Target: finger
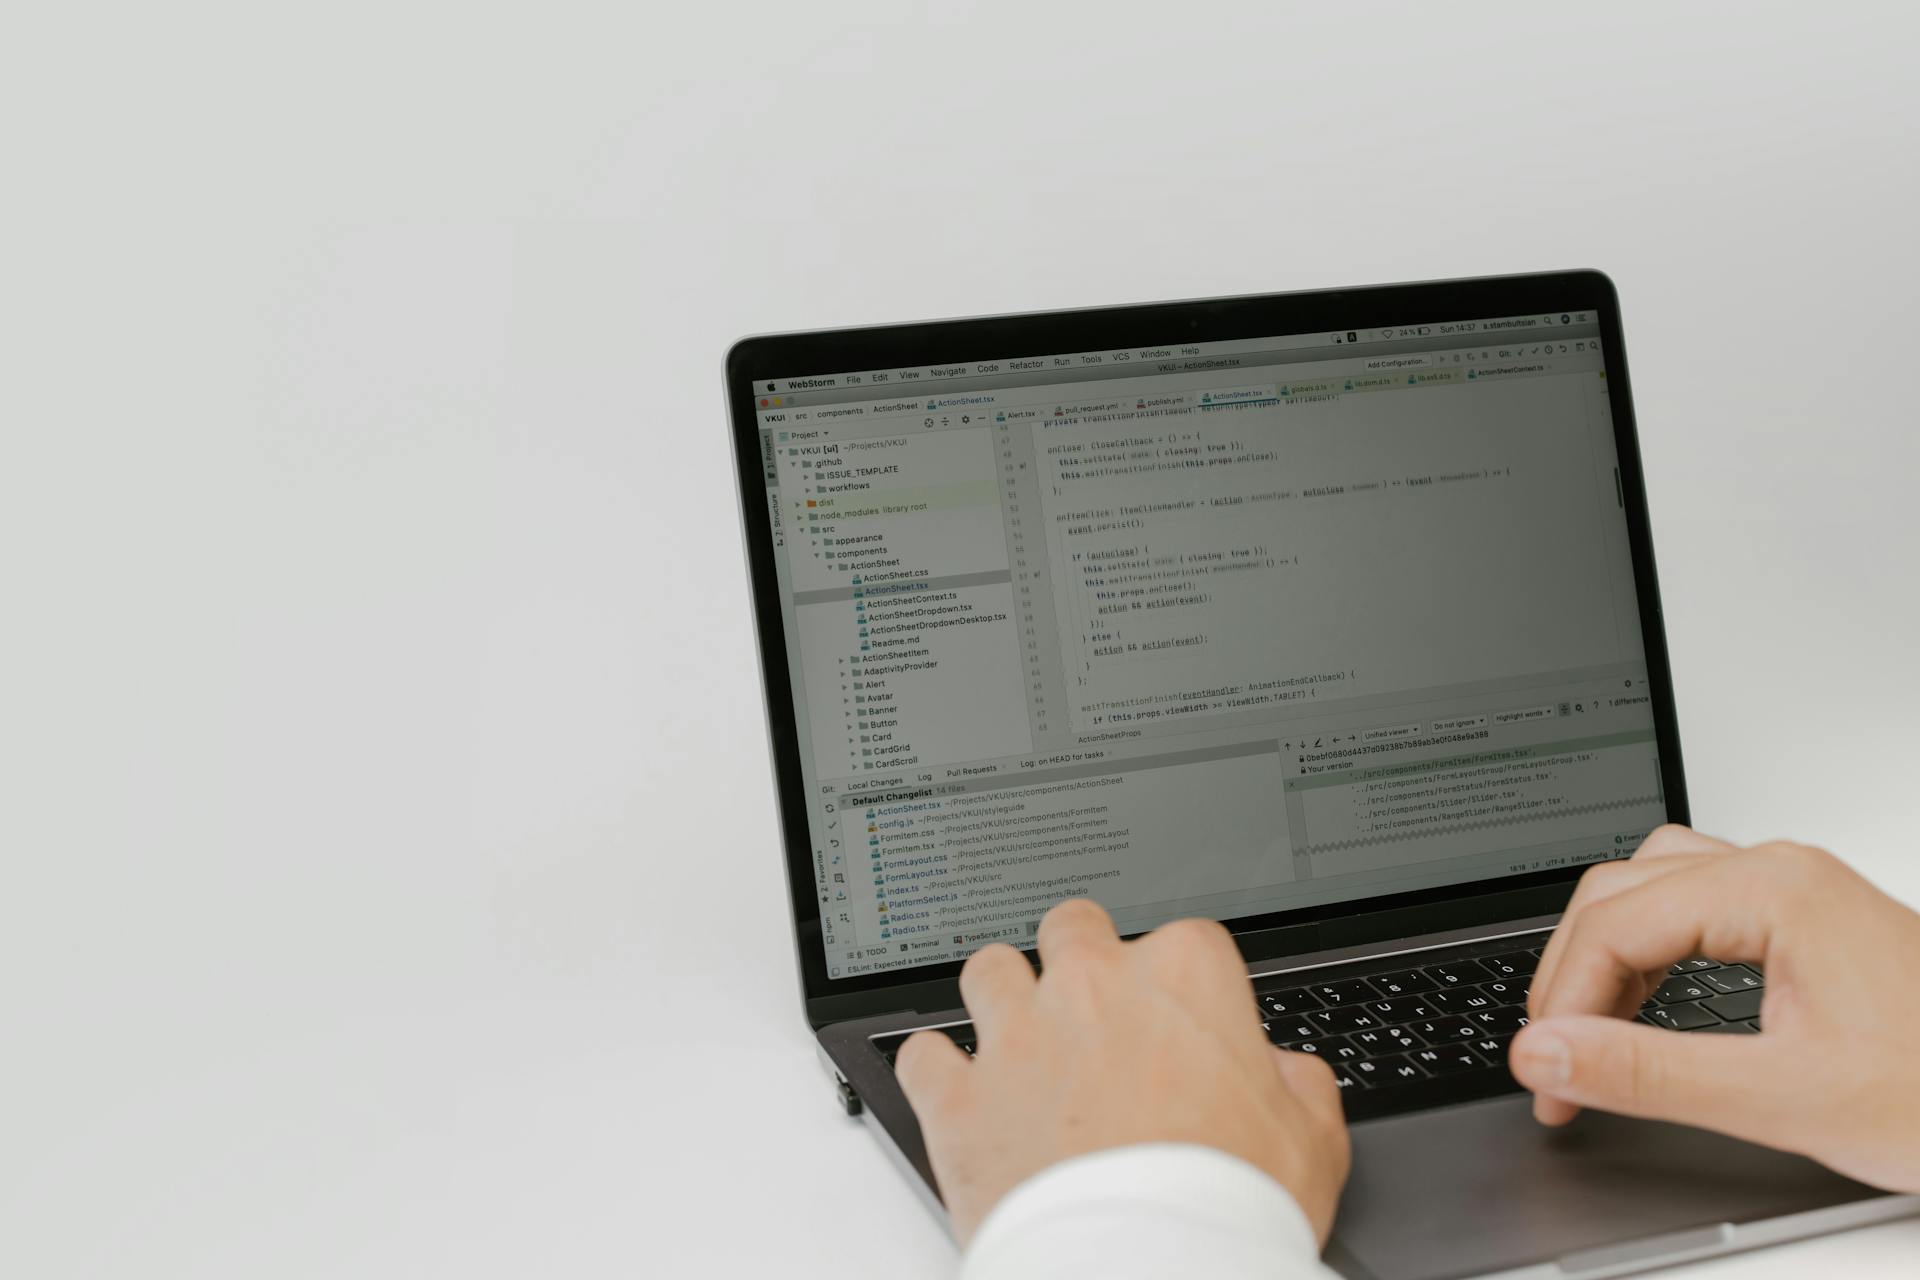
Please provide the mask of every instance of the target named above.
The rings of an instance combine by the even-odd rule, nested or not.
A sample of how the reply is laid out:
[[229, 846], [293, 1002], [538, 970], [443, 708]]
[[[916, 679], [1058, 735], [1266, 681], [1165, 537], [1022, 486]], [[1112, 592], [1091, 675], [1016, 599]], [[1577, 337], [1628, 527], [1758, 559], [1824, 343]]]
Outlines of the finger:
[[1721, 857], [1741, 851], [1736, 846], [1676, 824], [1666, 824], [1652, 832], [1628, 861], [1604, 863], [1592, 868], [1583, 876], [1543, 954], [1530, 986], [1529, 1012], [1545, 1007], [1540, 1002], [1558, 974], [1571, 925], [1585, 909], [1625, 891], [1684, 868], [1700, 865], [1698, 858]]
[[1177, 994], [1190, 1009], [1198, 1009], [1215, 1018], [1233, 1018], [1250, 1030], [1257, 1026], [1258, 1018], [1244, 960], [1229, 932], [1216, 921], [1191, 918], [1172, 922], [1135, 941], [1124, 944], [1124, 950], [1143, 970], [1143, 980]]
[[1120, 943], [1113, 921], [1106, 911], [1090, 899], [1070, 898], [1053, 907], [1043, 918], [1037, 930], [1037, 945], [1043, 970], [1077, 956], [1097, 955], [1106, 952], [1118, 955]]
[[922, 1030], [912, 1035], [903, 1043], [896, 1057], [896, 1075], [904, 1094], [929, 1135], [943, 1124], [959, 1089], [964, 1085], [971, 1065], [965, 1053], [944, 1033], [932, 1030]]
[[1031, 1000], [1035, 984], [1034, 972], [1026, 957], [1007, 943], [994, 943], [975, 951], [963, 965], [959, 979], [962, 999], [977, 1028], [983, 1044], [1015, 1012]]
[[[1637, 975], [1624, 983], [1622, 993], [1611, 1010], [1607, 1011], [1608, 1016], [1620, 1020], [1631, 1020], [1665, 975], [1665, 970], [1653, 975]], [[1533, 1105], [1534, 1115], [1544, 1124], [1557, 1125], [1569, 1122], [1579, 1109], [1577, 1105], [1547, 1096], [1536, 1096]]]
[[[1562, 927], [1587, 906], [1658, 875], [1678, 869], [1677, 858], [1707, 854], [1727, 854], [1739, 851], [1737, 846], [1671, 822], [1654, 829], [1627, 861], [1604, 863], [1589, 869], [1582, 877], [1560, 918]], [[1547, 987], [1558, 968], [1563, 947], [1563, 929], [1557, 929], [1545, 948], [1531, 990], [1536, 993]]]
[[1779, 1079], [1779, 1049], [1762, 1037], [1684, 1034], [1604, 1017], [1568, 1015], [1530, 1024], [1513, 1041], [1508, 1061], [1516, 1078], [1540, 1097], [1562, 1102], [1567, 1117], [1582, 1106], [1638, 1117], [1683, 1122], [1775, 1146], [1787, 1146], [1796, 1140], [1792, 1082]]
[[[1320, 1243], [1324, 1246], [1332, 1226], [1339, 1191], [1351, 1169], [1351, 1142], [1332, 1068], [1320, 1057], [1276, 1048], [1272, 1051], [1291, 1105], [1299, 1108], [1306, 1127], [1288, 1126], [1290, 1132], [1310, 1139], [1305, 1152], [1311, 1163], [1309, 1194], [1299, 1198]], [[1313, 1183], [1322, 1188], [1322, 1194], [1313, 1194]]]
[[1739, 851], [1739, 846], [1679, 824], [1669, 823], [1656, 828], [1636, 850], [1633, 857], [1640, 860], [1645, 860], [1705, 853], [1734, 853]]
[[1546, 948], [1530, 985], [1528, 1005], [1530, 1012], [1540, 1009], [1544, 993], [1550, 989], [1560, 967], [1573, 926], [1583, 911], [1596, 903], [1674, 872], [1689, 864], [1667, 857], [1644, 862], [1636, 859], [1603, 863], [1590, 868], [1581, 878]]
[[1559, 1014], [1603, 1013], [1614, 1009], [1635, 978], [1656, 973], [1686, 956], [1704, 953], [1726, 960], [1763, 960], [1779, 915], [1790, 906], [1788, 891], [1739, 857], [1709, 859], [1628, 889], [1584, 909], [1568, 926], [1560, 966], [1547, 990], [1534, 992], [1533, 1009], [1541, 1019]]
[[1331, 1066], [1319, 1055], [1288, 1051], [1276, 1047], [1273, 1051], [1283, 1080], [1291, 1093], [1316, 1123], [1325, 1126], [1344, 1126], [1344, 1118], [1339, 1089]]

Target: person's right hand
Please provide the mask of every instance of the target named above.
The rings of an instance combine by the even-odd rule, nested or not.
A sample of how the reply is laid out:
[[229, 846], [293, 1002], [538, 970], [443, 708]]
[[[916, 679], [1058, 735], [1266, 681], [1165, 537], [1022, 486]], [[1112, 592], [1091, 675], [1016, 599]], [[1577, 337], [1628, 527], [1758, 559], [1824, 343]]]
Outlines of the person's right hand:
[[[1892, 900], [1832, 855], [1806, 846], [1775, 842], [1745, 850], [1682, 827], [1666, 825], [1653, 833], [1630, 860], [1598, 865], [1583, 877], [1532, 981], [1529, 1023], [1514, 1040], [1509, 1061], [1517, 1079], [1535, 1092], [1535, 1115], [1547, 1124], [1565, 1124], [1583, 1107], [1692, 1124], [1811, 1157], [1842, 1173], [1886, 1189], [1920, 1193], [1920, 989], [1920, 916]], [[1764, 965], [1766, 982], [1759, 1035], [1680, 1033], [1628, 1021], [1674, 962], [1697, 954]]]
[[1175, 921], [1136, 941], [1122, 942], [1108, 913], [1090, 900], [1072, 897], [1049, 911], [1038, 928], [1041, 975], [1011, 946], [995, 943], [972, 954], [960, 973], [962, 994], [979, 1036], [978, 1056], [971, 1059], [937, 1030], [915, 1032], [898, 1053], [898, 1081], [920, 1121], [934, 1173], [958, 1240], [964, 1245], [997, 1202], [1027, 1178], [1058, 1162], [1099, 1150], [1151, 1143], [1194, 1144], [1226, 1152], [1268, 1175], [1296, 1200], [1323, 1244], [1350, 1164], [1348, 1137], [1334, 1074], [1317, 1056], [1271, 1049], [1262, 1033], [1244, 961], [1226, 930], [1210, 920]]

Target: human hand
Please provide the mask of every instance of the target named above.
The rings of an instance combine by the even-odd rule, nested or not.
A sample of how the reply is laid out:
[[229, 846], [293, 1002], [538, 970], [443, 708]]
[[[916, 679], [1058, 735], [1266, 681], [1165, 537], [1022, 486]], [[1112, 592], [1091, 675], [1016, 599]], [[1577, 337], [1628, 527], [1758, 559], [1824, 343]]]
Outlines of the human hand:
[[[1920, 1192], [1920, 1001], [1910, 984], [1920, 977], [1920, 916], [1892, 900], [1828, 852], [1778, 841], [1746, 849], [1671, 824], [1655, 831], [1630, 860], [1598, 865], [1584, 875], [1532, 981], [1529, 1025], [1514, 1039], [1509, 1060], [1516, 1078], [1535, 1092], [1534, 1114], [1546, 1124], [1565, 1124], [1583, 1107], [1692, 1124], [1811, 1157], [1844, 1174], [1892, 1190]], [[1698, 954], [1765, 965], [1765, 984], [1759, 1035], [1680, 1033], [1628, 1021], [1675, 961]]]
[[1138, 1143], [1196, 1143], [1235, 1155], [1271, 1175], [1295, 1197], [1324, 1244], [1349, 1164], [1348, 1140], [1333, 1072], [1317, 1057], [1274, 1050], [1262, 1034], [1244, 964], [1227, 931], [1212, 921], [1182, 920], [1123, 944], [1106, 912], [1088, 899], [1071, 899], [1050, 910], [1039, 927], [1040, 976], [1013, 947], [996, 943], [973, 954], [963, 968], [959, 984], [979, 1041], [972, 1061], [940, 1031], [923, 1031], [906, 1040], [897, 1058], [898, 1079], [921, 1124], [931, 1163], [959, 1241], [964, 1245], [995, 1203], [1029, 1176], [1073, 1156]]

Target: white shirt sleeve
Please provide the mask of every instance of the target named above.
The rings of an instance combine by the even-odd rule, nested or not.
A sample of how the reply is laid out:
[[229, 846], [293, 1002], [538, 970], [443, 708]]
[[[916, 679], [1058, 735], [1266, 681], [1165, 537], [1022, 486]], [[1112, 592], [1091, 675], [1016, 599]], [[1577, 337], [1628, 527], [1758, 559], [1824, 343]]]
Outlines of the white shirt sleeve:
[[1292, 1196], [1268, 1175], [1236, 1157], [1199, 1145], [1149, 1144], [1102, 1151], [1068, 1160], [1034, 1175], [1003, 1198], [981, 1225], [962, 1260], [961, 1280], [1024, 1280], [1052, 1276], [1096, 1276], [1104, 1280], [1164, 1280], [1171, 1275], [1198, 1275], [1217, 1280], [1337, 1280], [1320, 1261], [1312, 1229]]

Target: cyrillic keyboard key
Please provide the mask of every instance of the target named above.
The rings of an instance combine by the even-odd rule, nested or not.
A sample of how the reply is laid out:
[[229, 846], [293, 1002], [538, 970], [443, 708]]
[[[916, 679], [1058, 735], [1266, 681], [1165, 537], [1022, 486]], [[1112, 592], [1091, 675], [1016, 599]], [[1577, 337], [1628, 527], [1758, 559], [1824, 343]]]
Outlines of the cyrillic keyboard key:
[[1483, 1029], [1464, 1017], [1450, 1016], [1411, 1024], [1409, 1029], [1432, 1045], [1445, 1043], [1450, 1041], [1472, 1039], [1481, 1034]]
[[1681, 976], [1666, 978], [1653, 993], [1653, 998], [1661, 1004], [1668, 1004], [1700, 1000], [1715, 994], [1715, 990], [1693, 976]]
[[1424, 1043], [1420, 1038], [1404, 1027], [1386, 1028], [1383, 1033], [1397, 1050], [1403, 1051], [1423, 1047]]
[[1335, 1008], [1308, 1012], [1304, 1018], [1329, 1033], [1340, 1033], [1368, 1028], [1379, 1025], [1378, 1020], [1361, 1008]]
[[1356, 979], [1346, 981], [1313, 985], [1306, 988], [1330, 1007], [1358, 1004], [1378, 998], [1378, 993], [1363, 980]]
[[1351, 1068], [1352, 1064], [1334, 1064], [1334, 1076], [1337, 1087], [1343, 1090], [1352, 1089], [1363, 1089], [1369, 1087], [1367, 1081], [1361, 1079], [1353, 1074]]
[[1391, 997], [1416, 994], [1434, 990], [1438, 984], [1432, 979], [1417, 971], [1406, 971], [1372, 976], [1369, 980], [1384, 996]]
[[1718, 1020], [1695, 1002], [1664, 1005], [1639, 1015], [1654, 1025], [1684, 1031], [1712, 1025]]
[[1484, 1038], [1468, 1042], [1470, 1048], [1493, 1065], [1499, 1066], [1505, 1063], [1510, 1042], [1512, 1038], [1509, 1034], [1500, 1036]]
[[1433, 1074], [1446, 1074], [1483, 1067], [1487, 1064], [1463, 1044], [1445, 1044], [1416, 1051], [1408, 1055], [1412, 1062]]
[[1323, 1007], [1323, 1002], [1310, 991], [1303, 989], [1290, 989], [1281, 991], [1265, 993], [1259, 997], [1260, 1006], [1269, 1016], [1282, 1017]]
[[1440, 1010], [1431, 1004], [1424, 995], [1390, 1000], [1376, 1000], [1364, 1005], [1365, 1009], [1383, 1024], [1402, 1023], [1439, 1016]]
[[1374, 1068], [1373, 1073], [1378, 1084], [1401, 1083], [1426, 1078], [1430, 1073], [1413, 1061], [1409, 1053], [1370, 1060], [1368, 1065]]
[[1481, 962], [1498, 977], [1512, 977], [1530, 975], [1537, 969], [1538, 960], [1531, 952], [1521, 951], [1485, 959]]
[[1746, 990], [1731, 994], [1715, 996], [1702, 1002], [1705, 1008], [1727, 1021], [1745, 1021], [1759, 1016], [1764, 994], [1762, 990]]
[[1345, 1045], [1344, 1037], [1332, 1036], [1286, 1042], [1278, 1046], [1288, 1051], [1311, 1054], [1330, 1060], [1334, 1059], [1333, 1051]]
[[1382, 1087], [1424, 1077], [1426, 1073], [1419, 1068], [1412, 1066], [1402, 1055], [1389, 1055], [1348, 1064], [1348, 1069], [1355, 1077], [1363, 1080], [1374, 1087]]
[[1483, 1029], [1483, 1034], [1510, 1035], [1526, 1025], [1529, 1020], [1524, 1009], [1506, 1006], [1471, 1014], [1471, 1019]]
[[1399, 1052], [1402, 1046], [1383, 1027], [1353, 1031], [1349, 1037], [1350, 1043], [1369, 1057]]
[[1269, 1020], [1267, 1025], [1270, 1038], [1276, 1043], [1284, 1044], [1297, 1041], [1315, 1039], [1324, 1033], [1324, 1029], [1302, 1017]]
[[1702, 957], [1695, 957], [1678, 962], [1670, 968], [1669, 973], [1677, 976], [1720, 968], [1718, 962]]
[[1717, 991], [1728, 994], [1746, 990], [1760, 989], [1764, 987], [1764, 979], [1758, 972], [1741, 965], [1729, 965], [1717, 970], [1701, 974], [1699, 980]]
[[1443, 987], [1473, 985], [1490, 980], [1496, 976], [1474, 960], [1460, 960], [1426, 967], [1421, 971]]
[[1526, 986], [1525, 982], [1509, 981], [1496, 981], [1482, 985], [1478, 990], [1493, 997], [1497, 1005], [1511, 1005], [1524, 1003], [1526, 996]]

